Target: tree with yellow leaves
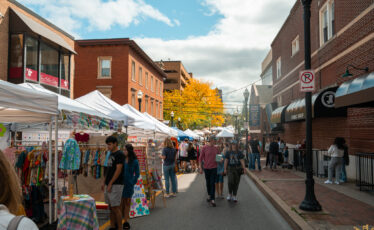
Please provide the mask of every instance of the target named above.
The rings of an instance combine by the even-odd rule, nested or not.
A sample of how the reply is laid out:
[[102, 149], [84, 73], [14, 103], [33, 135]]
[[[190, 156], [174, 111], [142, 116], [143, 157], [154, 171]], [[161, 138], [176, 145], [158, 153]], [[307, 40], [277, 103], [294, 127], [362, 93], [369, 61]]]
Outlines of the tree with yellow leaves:
[[219, 96], [217, 89], [212, 89], [212, 84], [210, 83], [195, 79], [191, 79], [188, 84], [182, 92], [178, 90], [172, 90], [174, 91], [164, 93], [164, 119], [169, 120], [171, 119], [171, 112], [174, 111], [174, 124], [178, 126], [178, 118], [180, 118], [180, 128], [186, 129], [189, 128], [198, 128], [213, 126], [221, 126], [224, 122], [224, 107], [221, 99]]

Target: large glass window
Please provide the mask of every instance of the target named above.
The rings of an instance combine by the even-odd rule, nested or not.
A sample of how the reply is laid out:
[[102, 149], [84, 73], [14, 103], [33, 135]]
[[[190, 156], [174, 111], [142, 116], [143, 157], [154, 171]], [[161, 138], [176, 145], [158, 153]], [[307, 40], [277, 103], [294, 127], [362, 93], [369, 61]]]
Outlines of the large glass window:
[[41, 43], [41, 62], [40, 83], [44, 83], [49, 85], [58, 87], [58, 76], [59, 62], [58, 58], [59, 54], [57, 50], [43, 43]]
[[9, 53], [10, 51], [9, 70], [9, 81], [17, 84], [18, 83], [22, 83], [23, 81], [22, 73], [23, 55], [23, 35], [21, 34], [15, 34], [11, 35], [11, 41], [10, 48]]
[[110, 57], [99, 57], [98, 60], [98, 78], [111, 78], [111, 62], [112, 58]]
[[26, 47], [26, 62], [25, 77], [27, 80], [38, 81], [38, 41], [35, 39], [31, 37], [26, 37], [25, 45]]

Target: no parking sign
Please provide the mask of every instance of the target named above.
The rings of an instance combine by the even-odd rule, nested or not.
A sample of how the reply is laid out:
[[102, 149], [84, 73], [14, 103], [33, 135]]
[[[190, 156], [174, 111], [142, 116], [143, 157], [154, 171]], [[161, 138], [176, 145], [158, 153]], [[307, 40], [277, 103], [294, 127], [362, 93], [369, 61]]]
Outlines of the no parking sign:
[[305, 70], [300, 72], [300, 91], [303, 92], [313, 92], [315, 89], [315, 75], [313, 70]]

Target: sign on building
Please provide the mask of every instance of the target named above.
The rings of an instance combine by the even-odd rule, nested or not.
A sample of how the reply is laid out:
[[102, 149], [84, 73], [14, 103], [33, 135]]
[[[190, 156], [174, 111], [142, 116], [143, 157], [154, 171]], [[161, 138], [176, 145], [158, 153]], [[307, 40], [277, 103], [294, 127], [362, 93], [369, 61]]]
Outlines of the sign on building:
[[300, 91], [303, 92], [313, 92], [315, 89], [315, 74], [313, 70], [305, 70], [300, 72]]
[[257, 104], [253, 104], [255, 105], [249, 105], [249, 126], [252, 127], [260, 127], [260, 106]]

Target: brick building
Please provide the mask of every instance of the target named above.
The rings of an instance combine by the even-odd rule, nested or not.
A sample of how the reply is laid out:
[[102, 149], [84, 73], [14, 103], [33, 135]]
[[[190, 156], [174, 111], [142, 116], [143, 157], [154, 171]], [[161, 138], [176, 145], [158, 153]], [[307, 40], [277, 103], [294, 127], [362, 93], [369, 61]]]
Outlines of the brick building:
[[183, 64], [181, 61], [160, 61], [158, 62], [157, 62], [167, 75], [168, 76], [166, 82], [165, 80], [165, 85], [164, 90], [168, 91], [175, 90], [183, 90], [186, 86], [187, 85], [189, 80], [193, 77], [192, 73], [188, 73]]
[[72, 97], [72, 93], [74, 76], [74, 38], [67, 33], [35, 13], [21, 4], [14, 0], [2, 0], [0, 3], [0, 79], [11, 82], [16, 84], [26, 82], [37, 83], [54, 92], [70, 97]]
[[[335, 102], [339, 100], [338, 92], [342, 90], [343, 82], [349, 85], [353, 79], [362, 80], [373, 76], [374, 64], [374, 4], [372, 0], [352, 0], [346, 1], [320, 0], [311, 2], [311, 63], [316, 75], [316, 90], [313, 95], [313, 148], [320, 149], [327, 149], [332, 143], [335, 136], [343, 136], [347, 141], [350, 154], [354, 154], [358, 152], [374, 152], [374, 107], [370, 104], [363, 102], [374, 101], [374, 94], [368, 94], [364, 96], [365, 100], [361, 99], [344, 103], [344, 106], [338, 106]], [[277, 102], [278, 108], [272, 115], [275, 120], [282, 125], [284, 131], [280, 135], [287, 143], [294, 144], [305, 137], [305, 94], [299, 91], [299, 73], [304, 67], [304, 45], [303, 8], [300, 1], [296, 1], [288, 17], [272, 43], [273, 102]], [[350, 77], [341, 77], [348, 69], [354, 75]], [[368, 67], [368, 71], [357, 70], [349, 66], [351, 65], [360, 68]], [[371, 82], [367, 87], [374, 87]], [[337, 96], [335, 101], [335, 91]]]
[[116, 102], [121, 105], [129, 104], [136, 108], [139, 108], [138, 95], [139, 89], [143, 94], [141, 104], [141, 110], [150, 114], [156, 118], [162, 120], [163, 118], [163, 95], [164, 81], [167, 76], [135, 42], [127, 38], [119, 39], [106, 39], [76, 40], [75, 48], [79, 54], [76, 58], [76, 65], [75, 72], [76, 76], [75, 81], [76, 86], [75, 93], [76, 98], [86, 94], [94, 90], [98, 90]]

